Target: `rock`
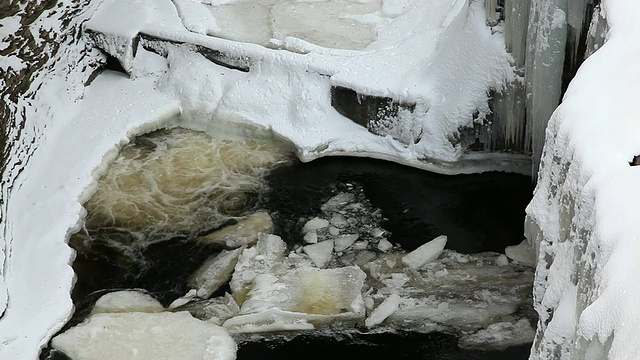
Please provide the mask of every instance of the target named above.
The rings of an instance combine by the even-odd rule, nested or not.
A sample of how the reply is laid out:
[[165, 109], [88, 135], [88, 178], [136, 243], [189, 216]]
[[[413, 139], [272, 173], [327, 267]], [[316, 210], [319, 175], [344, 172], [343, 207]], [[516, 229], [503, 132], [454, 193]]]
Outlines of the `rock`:
[[243, 246], [250, 246], [256, 243], [259, 233], [272, 233], [274, 229], [274, 224], [269, 214], [265, 211], [259, 211], [240, 221], [236, 224], [225, 227], [222, 229], [207, 235], [199, 237], [195, 240], [201, 243], [218, 245], [230, 249], [234, 249]]
[[245, 247], [242, 247], [234, 250], [223, 250], [218, 254], [207, 259], [191, 276], [188, 283], [190, 287], [197, 290], [197, 296], [204, 299], [208, 298], [223, 285], [229, 282], [239, 258]]
[[398, 308], [400, 304], [401, 299], [398, 294], [392, 294], [382, 302], [369, 316], [365, 321], [365, 325], [368, 329], [381, 323], [388, 317], [394, 313]]
[[447, 241], [446, 235], [442, 235], [424, 244], [402, 258], [402, 262], [407, 266], [414, 269], [419, 269], [428, 263], [438, 258], [443, 251]]
[[236, 344], [227, 331], [216, 325], [193, 318], [188, 312], [170, 313], [172, 312], [152, 313], [132, 312], [134, 313], [106, 313], [93, 315], [84, 322], [55, 337], [52, 341], [52, 347], [61, 351], [74, 360], [96, 360], [127, 359], [145, 360], [174, 359], [236, 360]]
[[132, 290], [127, 290], [123, 291], [118, 291], [106, 294], [99, 298], [92, 309], [91, 314], [108, 313], [144, 312], [149, 313], [162, 312], [166, 309], [154, 297], [142, 291]]
[[312, 261], [318, 268], [322, 268], [328, 261], [331, 257], [332, 253], [334, 249], [334, 245], [333, 241], [324, 241], [316, 244], [304, 246], [303, 250], [309, 257]]
[[317, 217], [308, 221], [307, 221], [303, 227], [302, 232], [304, 234], [308, 233], [309, 231], [321, 229], [326, 227], [329, 225], [329, 221], [325, 219], [322, 219]]

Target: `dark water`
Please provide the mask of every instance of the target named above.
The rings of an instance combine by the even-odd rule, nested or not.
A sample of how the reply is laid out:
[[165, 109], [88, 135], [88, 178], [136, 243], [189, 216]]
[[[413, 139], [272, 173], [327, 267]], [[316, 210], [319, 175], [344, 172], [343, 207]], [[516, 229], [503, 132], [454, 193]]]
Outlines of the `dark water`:
[[[321, 159], [306, 164], [300, 163], [276, 169], [268, 177], [271, 193], [255, 207], [266, 208], [273, 215], [277, 233], [290, 243], [301, 241], [300, 229], [305, 219], [318, 215], [322, 204], [349, 184], [359, 184], [374, 207], [380, 208], [386, 221], [381, 225], [392, 233], [390, 240], [409, 251], [441, 234], [448, 235], [447, 248], [464, 253], [477, 253], [487, 251], [503, 252], [506, 246], [519, 243], [523, 238], [524, 210], [532, 195], [531, 177], [502, 173], [450, 176], [439, 175], [379, 160], [334, 157]], [[115, 289], [136, 288], [145, 289], [158, 298], [165, 306], [188, 290], [186, 283], [189, 276], [206, 258], [220, 250], [207, 246], [198, 245], [190, 239], [176, 238], [141, 249], [134, 259], [100, 242], [94, 242], [90, 248], [79, 253], [73, 266], [79, 278], [72, 295], [77, 312], [64, 329], [81, 322], [99, 297]], [[442, 334], [367, 334], [356, 337], [326, 338], [299, 336], [287, 342], [251, 342], [240, 345], [239, 360], [268, 359], [365, 359], [528, 359], [529, 346], [513, 347], [504, 352], [483, 352], [458, 349], [456, 336]], [[63, 355], [45, 349], [40, 359], [66, 359]]]
[[451, 335], [440, 333], [421, 334], [409, 333], [387, 333], [385, 334], [362, 334], [355, 336], [316, 337], [306, 336], [301, 336], [285, 341], [261, 341], [242, 344], [239, 348], [238, 359], [243, 360], [360, 360], [394, 360], [398, 359], [417, 360], [515, 360], [528, 358], [530, 345], [512, 347], [503, 351], [484, 351], [460, 349], [457, 345], [457, 338]]
[[437, 236], [444, 234], [448, 236], [447, 248], [463, 253], [478, 253], [486, 251], [504, 252], [504, 247], [520, 243], [524, 238], [524, 227], [525, 208], [532, 196], [533, 188], [530, 177], [514, 174], [494, 172], [481, 174], [448, 176], [436, 174], [383, 161], [363, 158], [334, 157], [320, 159], [307, 164], [299, 163], [289, 167], [277, 169], [268, 177], [273, 194], [265, 205], [270, 210], [277, 213], [276, 223], [286, 237], [299, 237], [297, 218], [304, 216], [313, 216], [318, 213], [320, 205], [330, 197], [333, 191], [339, 191], [341, 183], [357, 183], [362, 186], [366, 196], [374, 206], [380, 208], [384, 217], [388, 219], [382, 226], [393, 234], [390, 241], [400, 243], [405, 250], [412, 250]]

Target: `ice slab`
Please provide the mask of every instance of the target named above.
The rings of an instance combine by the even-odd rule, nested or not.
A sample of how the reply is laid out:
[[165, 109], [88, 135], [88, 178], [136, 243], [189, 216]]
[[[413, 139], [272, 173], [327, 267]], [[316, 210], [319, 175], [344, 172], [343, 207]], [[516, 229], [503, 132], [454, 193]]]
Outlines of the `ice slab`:
[[406, 265], [414, 269], [419, 269], [428, 263], [438, 258], [443, 251], [447, 241], [447, 236], [442, 235], [424, 244], [402, 258], [402, 262]]
[[197, 318], [220, 326], [224, 321], [237, 315], [239, 311], [239, 307], [233, 297], [228, 293], [224, 296], [205, 300], [199, 300], [190, 302], [175, 309], [175, 311], [187, 311]]
[[145, 312], [152, 313], [164, 311], [164, 308], [159, 301], [152, 296], [142, 291], [128, 290], [124, 291], [117, 291], [104, 295], [97, 300], [90, 314], [107, 313], [140, 312]]
[[286, 245], [280, 237], [273, 235], [261, 233], [255, 246], [244, 250], [239, 258], [230, 282], [231, 293], [239, 304], [243, 303], [246, 295], [251, 288], [251, 283], [256, 276], [263, 273], [269, 273], [276, 267], [282, 263], [285, 257]]
[[242, 247], [234, 250], [223, 250], [218, 254], [207, 259], [191, 276], [189, 280], [189, 286], [197, 290], [197, 296], [204, 299], [208, 298], [223, 285], [227, 283], [231, 278], [235, 267], [241, 254], [246, 248]]
[[367, 318], [365, 321], [365, 326], [369, 328], [373, 327], [381, 323], [388, 317], [394, 313], [398, 309], [401, 300], [399, 294], [392, 294], [386, 299], [376, 308], [373, 311]]
[[521, 319], [515, 322], [503, 322], [489, 325], [486, 329], [483, 329], [471, 334], [467, 334], [462, 336], [459, 342], [460, 348], [467, 348], [483, 350], [491, 350], [502, 349], [513, 346], [529, 344], [535, 336], [535, 330], [528, 319]]
[[317, 267], [322, 268], [324, 267], [331, 257], [334, 249], [334, 244], [332, 240], [327, 240], [316, 244], [308, 245], [303, 247], [303, 250], [309, 257]]
[[505, 252], [506, 256], [513, 260], [517, 261], [523, 264], [530, 266], [535, 267], [537, 258], [535, 251], [526, 239], [519, 244], [512, 246], [506, 247]]
[[146, 313], [134, 312], [132, 313], [106, 314], [95, 314], [84, 322], [55, 337], [52, 341], [52, 346], [75, 360], [92, 360], [133, 359], [146, 360], [171, 359], [236, 360], [236, 343], [222, 327], [193, 318], [188, 312], [172, 313]]
[[316, 217], [310, 220], [305, 223], [301, 231], [305, 234], [313, 230], [317, 230], [322, 229], [330, 225], [328, 220]]
[[274, 225], [270, 215], [265, 211], [259, 211], [243, 219], [239, 220], [236, 224], [225, 227], [222, 229], [204, 236], [198, 237], [197, 240], [202, 243], [219, 245], [231, 249], [246, 245], [250, 246], [256, 243], [258, 239], [258, 233], [272, 233]]

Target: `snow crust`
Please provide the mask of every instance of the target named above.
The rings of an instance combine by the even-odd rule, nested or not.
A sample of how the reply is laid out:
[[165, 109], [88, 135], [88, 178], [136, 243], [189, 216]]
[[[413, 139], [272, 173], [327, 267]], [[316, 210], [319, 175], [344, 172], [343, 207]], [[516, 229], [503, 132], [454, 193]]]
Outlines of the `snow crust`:
[[634, 59], [640, 57], [640, 26], [632, 14], [640, 14], [640, 3], [626, 1], [604, 0], [602, 14], [609, 26], [606, 43], [586, 60], [569, 86], [562, 103], [553, 114], [547, 130], [544, 154], [535, 195], [527, 210], [527, 237], [534, 247], [539, 250], [534, 296], [536, 310], [541, 315], [531, 359], [636, 359], [640, 353], [640, 345], [637, 341], [640, 324], [640, 268], [637, 259], [640, 249], [637, 215], [640, 210], [639, 169], [629, 164], [640, 151], [636, 135], [640, 129], [638, 101], [640, 73]]
[[[341, 50], [318, 46], [296, 38], [284, 38], [281, 50], [265, 48], [254, 44], [235, 42], [187, 30], [200, 20], [202, 27], [211, 25], [208, 15], [189, 18], [188, 24], [160, 0], [145, 8], [145, 16], [137, 16], [137, 8], [122, 5], [118, 15], [131, 21], [123, 30], [108, 26], [108, 7], [119, 5], [119, 0], [107, 0], [103, 13], [91, 20], [87, 29], [105, 34], [99, 42], [129, 38], [133, 32], [156, 38], [188, 43], [219, 51], [231, 64], [244, 63], [250, 72], [244, 73], [213, 64], [201, 56], [184, 51], [189, 45], [177, 51], [174, 46], [148, 40], [168, 53], [170, 70], [159, 88], [180, 98], [184, 111], [195, 111], [205, 117], [199, 125], [205, 127], [212, 116], [262, 126], [295, 143], [300, 158], [307, 161], [326, 155], [348, 155], [377, 157], [445, 173], [473, 172], [504, 167], [520, 172], [517, 156], [496, 155], [493, 162], [488, 155], [464, 155], [462, 145], [457, 141], [459, 128], [473, 126], [474, 116], [481, 120], [489, 112], [486, 92], [514, 78], [501, 33], [493, 33], [485, 24], [483, 8], [479, 2], [460, 0], [454, 2], [442, 1], [427, 7], [410, 1], [386, 8], [391, 15], [378, 14], [356, 19], [376, 25], [377, 38], [362, 50]], [[338, 114], [331, 105], [330, 91], [332, 86], [345, 86], [363, 95], [391, 97], [397, 101], [415, 102], [418, 110], [404, 113], [397, 120], [389, 119], [384, 126], [390, 136], [378, 136]], [[105, 49], [128, 65], [132, 62], [128, 52], [112, 47]], [[338, 11], [348, 0], [321, 3], [332, 11]], [[393, 134], [401, 134], [412, 141], [406, 143], [392, 138]], [[233, 2], [215, 6], [246, 6]]]

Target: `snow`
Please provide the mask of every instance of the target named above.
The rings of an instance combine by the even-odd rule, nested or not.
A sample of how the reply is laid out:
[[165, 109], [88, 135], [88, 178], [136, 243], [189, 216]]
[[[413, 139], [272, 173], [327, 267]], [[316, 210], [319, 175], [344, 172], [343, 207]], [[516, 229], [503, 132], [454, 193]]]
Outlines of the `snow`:
[[75, 360], [128, 359], [133, 358], [143, 360], [168, 359], [236, 360], [236, 346], [234, 341], [224, 329], [216, 325], [195, 319], [188, 312], [170, 313], [150, 313], [130, 312], [132, 313], [99, 314], [93, 315], [85, 322], [55, 337], [51, 344]]
[[447, 236], [441, 235], [422, 245], [402, 258], [402, 262], [406, 265], [414, 269], [420, 269], [428, 263], [438, 258], [443, 251], [447, 241]]
[[640, 210], [639, 169], [629, 164], [640, 151], [636, 136], [640, 128], [637, 97], [640, 72], [634, 61], [640, 54], [640, 27], [632, 14], [640, 13], [640, 4], [626, 1], [609, 0], [601, 2], [609, 30], [605, 44], [585, 61], [567, 90], [562, 103], [555, 111], [548, 126], [544, 154], [534, 197], [527, 210], [526, 234], [533, 247], [539, 250], [534, 296], [536, 310], [541, 316], [532, 359], [585, 359], [589, 358], [634, 359], [640, 354], [640, 346], [636, 340], [640, 326], [640, 267], [636, 259], [640, 253], [637, 216]]

